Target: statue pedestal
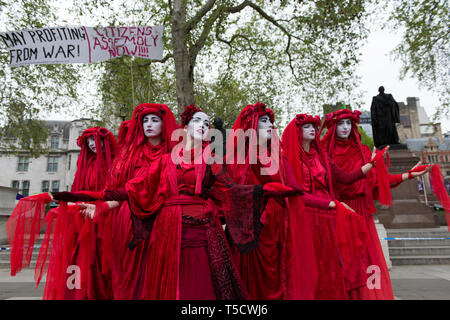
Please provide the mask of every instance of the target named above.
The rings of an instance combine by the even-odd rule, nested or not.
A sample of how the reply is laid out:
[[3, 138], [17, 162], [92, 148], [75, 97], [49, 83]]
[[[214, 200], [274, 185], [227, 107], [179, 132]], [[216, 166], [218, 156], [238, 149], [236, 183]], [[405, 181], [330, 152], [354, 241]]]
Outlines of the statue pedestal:
[[386, 263], [387, 266], [389, 270], [392, 268], [392, 263], [390, 259], [388, 243], [388, 241], [384, 239], [387, 238], [387, 234], [386, 230], [383, 225], [379, 222], [377, 218], [374, 217], [374, 220], [378, 236], [379, 237], [383, 252]]
[[[385, 228], [428, 228], [439, 227], [438, 217], [434, 210], [419, 201], [418, 185], [416, 178], [402, 182], [398, 187], [391, 189], [392, 199], [392, 208], [383, 208], [378, 202], [376, 205], [379, 221], [383, 224]], [[393, 148], [389, 150], [391, 166], [388, 170], [392, 174], [398, 174], [405, 173], [415, 165], [420, 159], [412, 155], [410, 151], [404, 148]]]

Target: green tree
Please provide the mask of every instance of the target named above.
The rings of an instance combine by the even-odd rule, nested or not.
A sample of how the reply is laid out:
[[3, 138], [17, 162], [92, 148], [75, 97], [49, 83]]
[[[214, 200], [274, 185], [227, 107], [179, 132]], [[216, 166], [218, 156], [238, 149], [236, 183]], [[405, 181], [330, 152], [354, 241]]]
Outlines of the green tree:
[[449, 71], [450, 59], [450, 16], [449, 11], [450, 5], [448, 1], [444, 0], [416, 0], [404, 1], [398, 0], [394, 2], [394, 9], [390, 21], [395, 30], [403, 32], [402, 41], [395, 49], [394, 56], [402, 62], [401, 76], [411, 75], [417, 79], [422, 86], [437, 93], [439, 97], [441, 105], [437, 110], [436, 118], [442, 115], [450, 115], [449, 100], [450, 102], [450, 75]]
[[[48, 134], [41, 121], [37, 120], [42, 115], [55, 109], [59, 110], [74, 103], [78, 95], [76, 90], [79, 80], [79, 75], [76, 67], [69, 65], [32, 65], [24, 67], [9, 67], [9, 53], [2, 47], [0, 51], [0, 102], [0, 139], [3, 143], [3, 148], [12, 152], [16, 152], [20, 149], [29, 151], [34, 157], [47, 150], [46, 142]], [[44, 0], [33, 1], [25, 0], [21, 1], [0, 1], [0, 30], [5, 31], [20, 30], [43, 27], [57, 21], [50, 1]]]
[[369, 136], [366, 133], [361, 127], [358, 127], [358, 131], [361, 135], [361, 142], [363, 145], [367, 145], [370, 149], [371, 150], [373, 149], [374, 145], [373, 139]]
[[[119, 94], [130, 83], [150, 83], [144, 74], [150, 65], [154, 80], [161, 76], [174, 79], [178, 112], [185, 106], [195, 102], [203, 85], [197, 85], [201, 82], [208, 86], [232, 79], [242, 88], [257, 92], [256, 96], [277, 97], [298, 95], [308, 100], [302, 106], [307, 106], [310, 112], [316, 112], [325, 100], [342, 92], [351, 92], [355, 85], [354, 69], [358, 61], [360, 40], [366, 37], [367, 29], [364, 23], [368, 14], [367, 1], [287, 1], [195, 1], [191, 0], [155, 1], [135, 1], [132, 6], [125, 5], [125, 1], [118, 0], [103, 3], [100, 11], [98, 1], [76, 1], [73, 10], [81, 18], [88, 19], [93, 25], [129, 25], [131, 16], [136, 25], [164, 25], [164, 43], [166, 55], [161, 62], [133, 59], [132, 72], [130, 59], [120, 59], [117, 63], [128, 64], [119, 75], [111, 75], [112, 68], [119, 71], [121, 67], [106, 67], [102, 79], [102, 89], [109, 88], [108, 99], [113, 100], [114, 95]], [[137, 68], [144, 68], [142, 81], [137, 75]], [[210, 92], [209, 101], [217, 94]], [[110, 86], [119, 86], [121, 90], [115, 90]], [[146, 88], [144, 98], [151, 91]], [[116, 101], [130, 98], [117, 97]], [[139, 95], [136, 87], [135, 98]], [[280, 103], [279, 108], [286, 107]]]

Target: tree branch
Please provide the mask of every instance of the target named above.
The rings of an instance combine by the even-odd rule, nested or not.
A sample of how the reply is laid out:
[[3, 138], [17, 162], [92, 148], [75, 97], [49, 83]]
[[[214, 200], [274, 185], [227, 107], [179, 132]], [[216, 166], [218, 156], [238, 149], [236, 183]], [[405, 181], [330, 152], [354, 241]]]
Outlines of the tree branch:
[[187, 35], [201, 20], [213, 7], [216, 1], [217, 0], [210, 0], [202, 6], [195, 16], [190, 19], [186, 24], [185, 31]]
[[289, 64], [292, 74], [297, 81], [298, 79], [294, 71], [293, 63], [291, 54], [289, 50], [291, 45], [291, 39], [294, 38], [300, 40], [301, 39], [293, 35], [289, 32], [283, 26], [278, 23], [276, 19], [268, 15], [261, 7], [250, 1], [246, 0], [239, 5], [235, 7], [230, 7], [226, 10], [231, 13], [236, 13], [241, 11], [247, 7], [250, 7], [257, 12], [266, 20], [270, 22], [285, 34], [288, 38], [287, 46], [286, 47], [285, 52], [287, 55], [289, 60]]
[[200, 36], [191, 49], [189, 53], [190, 60], [192, 65], [196, 64], [195, 63], [196, 58], [201, 49], [203, 48], [206, 41], [209, 35], [214, 24], [223, 12], [223, 7], [217, 7], [205, 23], [203, 30]]
[[137, 64], [138, 67], [144, 67], [156, 62], [157, 63], [164, 63], [171, 58], [173, 58], [173, 54], [168, 54], [161, 60], [152, 60], [146, 63], [142, 64]]

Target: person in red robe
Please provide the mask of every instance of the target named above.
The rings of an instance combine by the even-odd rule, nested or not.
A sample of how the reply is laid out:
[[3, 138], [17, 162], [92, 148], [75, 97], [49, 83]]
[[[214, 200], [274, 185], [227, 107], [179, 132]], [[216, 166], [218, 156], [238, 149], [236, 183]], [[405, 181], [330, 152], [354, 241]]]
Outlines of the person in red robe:
[[[317, 275], [317, 267], [314, 254], [311, 229], [306, 226], [311, 225], [306, 220], [311, 217], [304, 213], [302, 200], [297, 197], [288, 198], [269, 198], [260, 219], [262, 225], [257, 247], [244, 255], [232, 245], [233, 253], [237, 267], [249, 293], [251, 299], [263, 300], [284, 299], [313, 299]], [[278, 135], [273, 127], [274, 119], [273, 111], [259, 102], [253, 105], [246, 106], [240, 113], [232, 128], [232, 132], [227, 145], [227, 171], [234, 180], [240, 183], [250, 185], [278, 182], [297, 189], [297, 183], [290, 169], [286, 159], [281, 155]], [[239, 144], [239, 133], [244, 134], [249, 133], [248, 138]], [[245, 161], [239, 162], [238, 156], [241, 151], [245, 151]], [[251, 160], [253, 150], [257, 152], [253, 164]]]
[[287, 126], [282, 137], [283, 151], [293, 171], [299, 187], [303, 192], [314, 195], [315, 199], [305, 200], [305, 210], [312, 215], [313, 223], [309, 226], [313, 233], [315, 251], [318, 267], [318, 276], [314, 299], [348, 299], [345, 286], [343, 269], [348, 261], [355, 259], [361, 261], [361, 257], [354, 254], [355, 250], [364, 236], [363, 232], [358, 230], [353, 232], [347, 228], [349, 220], [360, 219], [349, 206], [336, 200], [332, 184], [334, 180], [347, 184], [351, 183], [360, 179], [374, 166], [368, 163], [349, 173], [341, 170], [331, 161], [321, 147], [318, 132], [318, 128], [321, 122], [318, 116], [314, 117], [306, 114], [299, 114]]
[[[164, 155], [170, 152], [175, 143], [171, 138], [173, 131], [179, 127], [172, 112], [166, 104], [143, 103], [135, 107], [131, 119], [123, 122], [119, 131], [119, 143], [120, 151], [114, 162], [106, 185], [106, 189], [116, 189], [123, 188], [128, 180], [144, 175], [147, 169]], [[103, 217], [106, 232], [105, 237], [103, 260], [103, 273], [110, 275], [112, 294], [112, 298], [118, 300], [140, 299], [143, 288], [142, 275], [145, 269], [145, 261], [147, 252], [148, 242], [143, 242], [136, 246], [132, 246], [134, 234], [132, 230], [142, 228], [142, 223], [132, 215], [127, 201], [111, 201], [107, 202], [100, 202], [98, 206], [86, 205], [86, 211], [97, 218]]]
[[178, 132], [183, 139], [172, 151], [153, 162], [142, 176], [136, 177], [127, 182], [124, 189], [108, 190], [101, 193], [72, 193], [62, 192], [54, 195], [55, 199], [64, 200], [80, 199], [125, 200], [129, 202], [132, 214], [140, 223], [139, 228], [133, 228], [134, 235], [131, 246], [136, 247], [146, 242], [146, 255], [140, 264], [142, 289], [139, 299], [186, 299], [191, 300], [214, 299], [248, 299], [248, 294], [235, 267], [222, 225], [224, 221], [230, 231], [230, 236], [234, 244], [243, 252], [251, 251], [256, 245], [260, 227], [260, 220], [263, 198], [273, 196], [285, 197], [299, 192], [275, 182], [263, 185], [245, 185], [237, 184], [227, 175], [224, 164], [216, 163], [208, 142], [209, 116], [193, 105], [185, 108], [181, 116], [184, 129]]
[[[47, 228], [39, 253], [35, 269], [35, 279], [38, 286], [43, 276], [47, 273], [43, 299], [108, 299], [108, 280], [102, 276], [100, 260], [102, 243], [103, 231], [102, 225], [96, 221], [86, 220], [77, 204], [64, 205], [50, 210], [45, 217]], [[77, 140], [77, 144], [81, 149], [77, 162], [77, 169], [71, 191], [85, 190], [100, 191], [105, 187], [106, 177], [116, 151], [116, 139], [111, 132], [104, 128], [98, 127], [93, 127], [85, 130]], [[21, 199], [26, 203], [30, 203], [41, 210], [34, 211], [31, 217], [28, 212], [20, 210], [21, 204], [19, 203], [8, 222], [7, 233], [15, 235], [12, 244], [13, 252], [20, 244], [19, 238], [28, 238], [29, 249], [41, 228], [37, 227], [30, 229], [25, 226], [30, 221], [43, 220], [45, 213], [45, 208], [42, 204], [52, 201], [52, 197], [47, 193]], [[11, 254], [11, 272], [14, 268], [15, 261], [20, 255]], [[73, 271], [73, 286], [67, 281]]]
[[[378, 198], [378, 184], [377, 171], [372, 170], [364, 178], [351, 184], [343, 184], [333, 179], [335, 194], [338, 200], [347, 202], [363, 219], [368, 232], [368, 236], [361, 250], [367, 252], [368, 262], [359, 266], [354, 264], [352, 268], [357, 271], [356, 276], [347, 281], [347, 291], [350, 299], [385, 299], [390, 300], [394, 298], [388, 270], [372, 214], [376, 213], [374, 199]], [[359, 123], [361, 113], [357, 110], [353, 111], [342, 109], [326, 115], [322, 128], [328, 129], [321, 141], [324, 148], [328, 153], [333, 162], [340, 168], [348, 172], [360, 167], [371, 160], [372, 154], [368, 146], [362, 144], [357, 124]], [[425, 174], [427, 170], [422, 171], [387, 176], [391, 187], [398, 186], [401, 182]], [[367, 266], [377, 266], [380, 271], [376, 273], [380, 276], [379, 286], [367, 286], [367, 279], [373, 273], [367, 271]], [[377, 160], [376, 166], [381, 165]], [[419, 162], [413, 169], [421, 164]]]

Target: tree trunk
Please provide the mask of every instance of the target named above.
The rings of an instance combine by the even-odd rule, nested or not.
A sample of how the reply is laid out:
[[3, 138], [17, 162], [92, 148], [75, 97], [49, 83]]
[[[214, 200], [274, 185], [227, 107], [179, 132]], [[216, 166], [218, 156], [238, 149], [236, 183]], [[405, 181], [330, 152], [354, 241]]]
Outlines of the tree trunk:
[[175, 65], [177, 98], [178, 106], [178, 115], [182, 112], [184, 107], [194, 103], [194, 79], [193, 72], [194, 66], [191, 64], [187, 47], [185, 26], [186, 22], [186, 5], [184, 0], [173, 0], [172, 27], [172, 36], [173, 54]]

